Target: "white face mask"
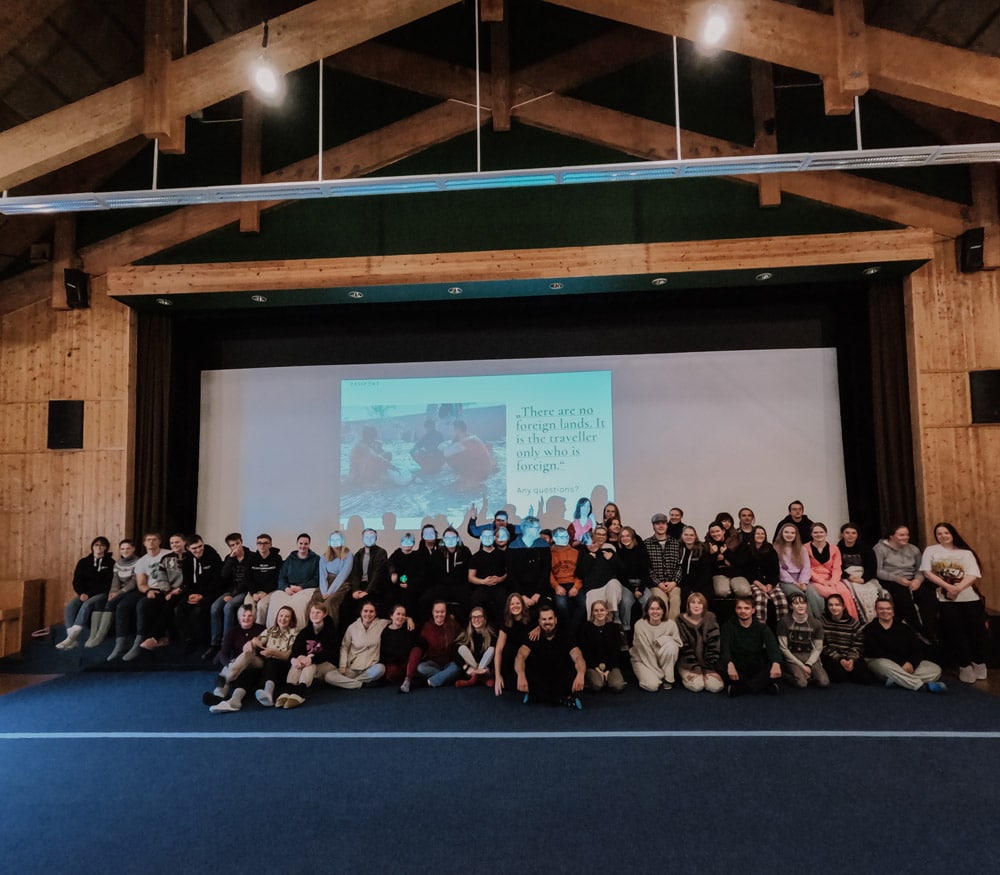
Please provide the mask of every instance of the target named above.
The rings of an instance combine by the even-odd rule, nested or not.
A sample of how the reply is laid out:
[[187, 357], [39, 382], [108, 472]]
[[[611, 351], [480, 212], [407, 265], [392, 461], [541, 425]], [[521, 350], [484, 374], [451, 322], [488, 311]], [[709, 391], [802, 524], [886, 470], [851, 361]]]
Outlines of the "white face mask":
[[336, 533], [330, 535], [328, 544], [332, 548], [339, 548], [344, 546], [344, 539], [342, 535]]
[[534, 543], [538, 538], [540, 534], [540, 528], [533, 526], [524, 527], [523, 534], [523, 540], [528, 544]]
[[496, 533], [495, 538], [496, 543], [502, 544], [506, 544], [509, 540], [509, 535], [506, 529], [501, 529]]
[[483, 547], [488, 547], [493, 546], [495, 538], [493, 530], [485, 530], [480, 535], [480, 542]]
[[570, 540], [568, 531], [561, 530], [554, 533], [553, 536], [554, 543], [559, 546], [569, 546]]
[[412, 536], [406, 536], [401, 539], [401, 547], [413, 547], [415, 543]]
[[443, 538], [443, 542], [445, 547], [450, 548], [456, 547], [459, 543], [459, 539], [457, 535], [451, 534], [446, 534]]
[[375, 533], [368, 532], [363, 534], [362, 542], [365, 547], [371, 547], [375, 545], [377, 537]]
[[426, 541], [431, 541], [436, 540], [436, 533], [434, 529], [427, 528], [422, 531], [421, 538]]

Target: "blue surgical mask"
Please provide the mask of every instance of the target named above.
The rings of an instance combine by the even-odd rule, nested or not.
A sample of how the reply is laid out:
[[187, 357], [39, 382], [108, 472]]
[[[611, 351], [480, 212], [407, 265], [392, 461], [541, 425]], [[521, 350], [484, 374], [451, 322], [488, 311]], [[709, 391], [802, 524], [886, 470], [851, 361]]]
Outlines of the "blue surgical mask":
[[540, 537], [540, 528], [538, 527], [528, 526], [523, 529], [523, 539], [527, 544], [531, 544]]
[[569, 546], [570, 541], [569, 534], [566, 530], [555, 531], [553, 535], [554, 543], [559, 546]]
[[505, 544], [509, 541], [509, 534], [506, 528], [497, 531], [495, 537], [496, 543]]
[[328, 544], [332, 548], [339, 548], [344, 546], [344, 539], [342, 534], [335, 533], [330, 535]]
[[402, 538], [400, 543], [402, 547], [413, 547], [415, 543], [414, 538], [410, 535], [406, 535]]
[[375, 533], [368, 532], [363, 534], [362, 542], [365, 547], [371, 547], [375, 545], [377, 537]]
[[423, 540], [428, 541], [436, 540], [436, 533], [434, 529], [430, 528], [425, 528], [422, 532], [421, 536]]
[[493, 546], [495, 538], [493, 530], [485, 530], [480, 535], [480, 542], [483, 547], [488, 547]]
[[451, 548], [455, 547], [459, 544], [459, 539], [457, 535], [453, 534], [446, 534], [443, 538], [443, 542], [446, 548]]

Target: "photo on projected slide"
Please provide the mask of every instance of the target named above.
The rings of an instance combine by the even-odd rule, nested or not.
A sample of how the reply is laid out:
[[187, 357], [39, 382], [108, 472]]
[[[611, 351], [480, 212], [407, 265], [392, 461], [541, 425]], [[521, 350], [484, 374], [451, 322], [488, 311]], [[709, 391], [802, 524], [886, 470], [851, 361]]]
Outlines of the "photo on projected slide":
[[388, 505], [393, 508], [398, 526], [418, 526], [429, 508], [435, 508], [449, 520], [460, 520], [473, 502], [492, 508], [511, 507], [519, 516], [553, 498], [568, 498], [588, 492], [595, 483], [612, 483], [613, 471], [610, 371], [543, 374], [513, 374], [392, 379], [344, 380], [341, 385], [340, 461], [341, 479], [340, 517], [344, 525], [355, 516], [374, 526]]
[[341, 414], [341, 516], [346, 520], [355, 515], [367, 521], [381, 518], [388, 494], [393, 497], [392, 508], [401, 520], [417, 520], [410, 525], [416, 526], [427, 507], [439, 507], [458, 515], [474, 498], [503, 503], [506, 498], [506, 413], [504, 405], [445, 402], [421, 404], [378, 403], [361, 406], [343, 404]]

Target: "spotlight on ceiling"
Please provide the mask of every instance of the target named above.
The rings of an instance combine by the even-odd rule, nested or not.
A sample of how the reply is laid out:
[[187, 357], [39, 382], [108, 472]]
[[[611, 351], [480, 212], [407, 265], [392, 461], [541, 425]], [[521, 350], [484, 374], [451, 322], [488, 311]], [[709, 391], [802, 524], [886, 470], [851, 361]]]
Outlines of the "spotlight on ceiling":
[[269, 32], [268, 22], [264, 20], [262, 42], [260, 52], [252, 64], [250, 72], [253, 91], [258, 97], [266, 102], [277, 102], [283, 97], [284, 87], [284, 80], [268, 58], [267, 51]]
[[862, 273], [866, 276], [874, 276], [881, 272], [881, 266], [871, 266], [863, 269]]
[[762, 282], [767, 281], [773, 278], [774, 274], [772, 272], [764, 271], [755, 275], [755, 280]]
[[708, 10], [702, 30], [702, 42], [707, 46], [713, 47], [718, 45], [725, 36], [729, 28], [729, 19], [725, 9], [717, 4], [713, 4]]

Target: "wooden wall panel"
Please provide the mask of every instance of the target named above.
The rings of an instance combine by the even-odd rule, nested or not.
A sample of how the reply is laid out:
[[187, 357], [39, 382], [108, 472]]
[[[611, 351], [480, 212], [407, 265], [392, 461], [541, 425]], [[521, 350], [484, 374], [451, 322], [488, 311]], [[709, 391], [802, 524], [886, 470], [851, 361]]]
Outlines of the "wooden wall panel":
[[936, 245], [935, 259], [912, 276], [907, 285], [907, 308], [911, 387], [921, 544], [930, 542], [934, 523], [943, 520], [952, 522], [979, 554], [983, 565], [982, 587], [993, 610], [1000, 610], [1000, 528], [996, 524], [1000, 510], [1000, 425], [972, 425], [968, 391], [968, 371], [1000, 368], [1000, 272], [988, 271], [964, 274], [957, 270], [953, 241]]
[[[63, 606], [70, 596], [72, 569], [97, 534], [104, 534], [115, 543], [125, 535], [130, 464], [129, 419], [133, 346], [131, 313], [126, 307], [102, 295], [94, 295], [90, 310], [54, 311], [47, 300], [4, 315], [0, 323], [0, 451], [0, 537], [6, 548], [0, 554], [0, 578], [46, 578], [45, 618], [48, 623], [60, 622]], [[48, 401], [55, 399], [84, 400], [84, 448], [72, 451], [47, 450]]]

